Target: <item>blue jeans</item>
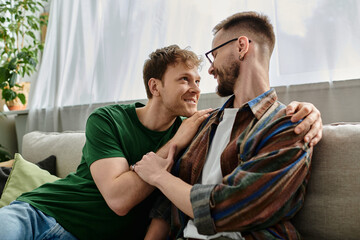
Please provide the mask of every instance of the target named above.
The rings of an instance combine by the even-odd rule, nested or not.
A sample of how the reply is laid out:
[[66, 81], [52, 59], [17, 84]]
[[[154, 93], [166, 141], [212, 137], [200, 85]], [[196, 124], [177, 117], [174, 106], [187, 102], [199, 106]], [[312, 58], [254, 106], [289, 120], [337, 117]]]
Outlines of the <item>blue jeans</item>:
[[45, 214], [27, 203], [19, 201], [13, 201], [10, 205], [0, 208], [0, 240], [29, 239], [39, 239], [44, 240], [48, 239], [59, 240], [77, 240], [74, 236], [63, 228], [54, 218]]

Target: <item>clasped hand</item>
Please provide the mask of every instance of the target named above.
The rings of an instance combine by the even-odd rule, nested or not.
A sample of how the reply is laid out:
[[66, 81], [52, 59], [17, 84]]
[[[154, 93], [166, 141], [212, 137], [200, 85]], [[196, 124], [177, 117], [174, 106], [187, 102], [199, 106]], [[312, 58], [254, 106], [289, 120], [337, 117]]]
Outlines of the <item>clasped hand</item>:
[[156, 180], [165, 172], [169, 172], [174, 162], [174, 157], [176, 150], [176, 145], [171, 145], [170, 148], [167, 158], [165, 159], [159, 156], [155, 153], [154, 152], [150, 152], [143, 156], [141, 160], [139, 161], [134, 165], [133, 164], [132, 170], [136, 172], [143, 180], [151, 185], [156, 186]]

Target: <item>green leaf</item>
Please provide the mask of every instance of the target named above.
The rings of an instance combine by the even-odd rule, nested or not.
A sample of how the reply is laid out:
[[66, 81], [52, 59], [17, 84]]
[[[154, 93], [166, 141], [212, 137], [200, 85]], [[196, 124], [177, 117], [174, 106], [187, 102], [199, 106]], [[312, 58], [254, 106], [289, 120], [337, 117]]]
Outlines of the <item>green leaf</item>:
[[0, 83], [8, 81], [8, 80], [10, 77], [10, 73], [8, 69], [4, 67], [0, 67]]
[[36, 62], [33, 58], [30, 58], [29, 61], [30, 65], [34, 67], [36, 67], [37, 63]]
[[34, 39], [36, 39], [36, 37], [34, 33], [30, 31], [28, 31], [25, 33]]
[[9, 70], [13, 70], [17, 68], [16, 67], [17, 57], [14, 57], [14, 59], [13, 57], [9, 63], [8, 68]]
[[15, 72], [14, 71], [11, 75], [9, 83], [10, 88], [14, 87], [17, 79], [17, 73]]
[[12, 89], [6, 89], [8, 88], [4, 89], [3, 88], [2, 97], [4, 100], [5, 98], [5, 102], [6, 101], [14, 100], [15, 99], [17, 95]]
[[28, 70], [29, 68], [28, 74], [30, 77], [30, 73], [34, 72], [36, 70], [34, 66], [30, 65], [28, 65]]
[[27, 54], [26, 52], [22, 52], [18, 53], [17, 57], [20, 58], [24, 58], [28, 55]]
[[16, 83], [15, 86], [19, 88], [19, 90], [22, 90], [23, 88], [23, 86]]
[[13, 64], [9, 63], [8, 68], [10, 70], [15, 70], [16, 68], [16, 64]]
[[18, 93], [17, 96], [19, 98], [23, 105], [27, 104], [26, 103], [26, 98], [24, 94], [22, 93]]
[[1, 82], [0, 85], [0, 89], [2, 89], [7, 86], [7, 82]]
[[10, 64], [15, 64], [17, 60], [17, 58], [15, 57], [11, 59], [9, 63]]
[[15, 24], [9, 24], [8, 29], [9, 27], [10, 32], [15, 32], [16, 30], [17, 29]]
[[4, 76], [6, 76], [5, 73], [7, 70], [6, 68], [2, 67], [0, 67], [0, 83], [2, 83], [6, 81], [8, 79]]

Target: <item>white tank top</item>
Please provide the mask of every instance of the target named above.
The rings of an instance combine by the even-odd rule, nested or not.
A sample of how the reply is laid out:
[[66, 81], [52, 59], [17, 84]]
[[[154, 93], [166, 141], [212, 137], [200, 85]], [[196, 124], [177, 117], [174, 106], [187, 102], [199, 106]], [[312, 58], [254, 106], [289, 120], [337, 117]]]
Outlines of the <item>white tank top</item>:
[[[219, 124], [216, 131], [212, 142], [210, 148], [202, 173], [200, 181], [201, 184], [216, 184], [221, 183], [223, 178], [221, 170], [220, 159], [222, 153], [226, 146], [230, 140], [231, 131], [233, 126], [238, 109], [236, 108], [225, 108], [222, 121]], [[211, 239], [223, 236], [227, 237], [231, 239], [243, 239], [240, 232], [221, 232], [214, 235], [202, 235], [198, 233], [197, 229], [192, 220], [189, 220], [187, 225], [184, 230], [184, 237], [188, 238], [207, 239]]]

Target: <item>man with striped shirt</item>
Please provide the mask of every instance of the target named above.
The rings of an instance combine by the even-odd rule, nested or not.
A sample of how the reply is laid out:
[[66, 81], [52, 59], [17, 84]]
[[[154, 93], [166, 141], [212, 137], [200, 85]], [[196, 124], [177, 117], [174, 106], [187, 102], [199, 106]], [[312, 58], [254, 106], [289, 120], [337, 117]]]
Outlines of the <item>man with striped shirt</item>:
[[311, 165], [312, 145], [304, 141], [305, 131], [297, 135], [294, 131], [299, 122], [293, 123], [291, 116], [286, 114], [286, 106], [278, 101], [275, 90], [270, 88], [269, 77], [269, 64], [275, 41], [273, 27], [266, 16], [253, 12], [241, 12], [233, 15], [218, 24], [214, 29], [213, 49], [206, 54], [211, 64], [209, 71], [218, 82], [218, 95], [223, 96], [231, 96], [224, 106], [213, 112], [207, 120], [203, 123], [193, 141], [173, 167], [176, 177], [167, 171], [172, 163], [174, 150], [170, 151], [168, 158], [164, 159], [153, 153], [145, 155], [142, 160], [136, 164], [135, 170], [142, 179], [161, 190], [164, 194], [180, 211], [172, 211], [173, 223], [182, 226], [176, 237], [187, 239], [300, 239], [301, 237], [289, 220], [302, 208]]

